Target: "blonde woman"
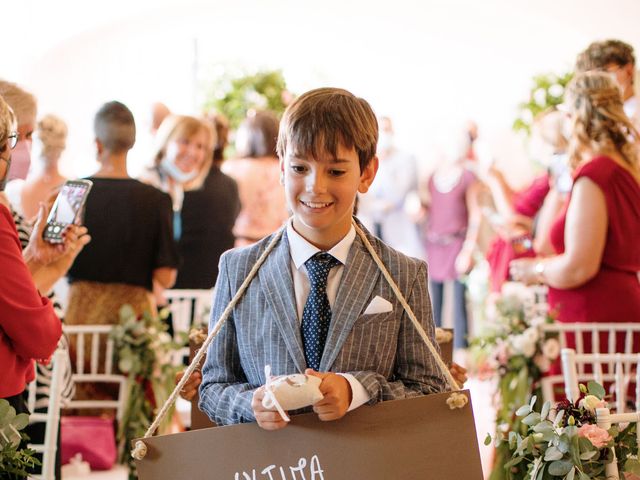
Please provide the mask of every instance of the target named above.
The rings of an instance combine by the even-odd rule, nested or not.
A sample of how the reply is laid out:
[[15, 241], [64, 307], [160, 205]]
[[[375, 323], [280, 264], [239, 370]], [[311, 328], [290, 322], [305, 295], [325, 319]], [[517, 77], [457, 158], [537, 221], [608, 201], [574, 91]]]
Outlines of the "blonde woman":
[[179, 115], [171, 115], [162, 122], [156, 134], [156, 143], [153, 154], [153, 164], [140, 179], [144, 182], [148, 183], [169, 194], [172, 200], [174, 216], [174, 239], [179, 240], [182, 233], [181, 213], [185, 190], [195, 190], [201, 187], [209, 170], [213, 149], [216, 142], [215, 132], [209, 123], [194, 117]]
[[[550, 308], [558, 313], [558, 320], [562, 322], [636, 322], [640, 313], [640, 284], [636, 275], [640, 268], [640, 250], [637, 245], [640, 234], [640, 170], [636, 148], [638, 133], [624, 112], [620, 89], [609, 74], [598, 72], [588, 72], [576, 76], [567, 89], [566, 103], [569, 108], [573, 128], [569, 146], [569, 159], [574, 171], [574, 183], [567, 206], [561, 212], [550, 232], [550, 239], [558, 255], [545, 258], [522, 259], [511, 262], [511, 272], [514, 278], [530, 283], [539, 282], [548, 284]], [[603, 351], [607, 344], [601, 339], [600, 345]], [[585, 348], [590, 349], [590, 342], [586, 341]], [[619, 352], [623, 345], [617, 345]]]
[[14, 208], [26, 218], [31, 220], [38, 212], [39, 203], [47, 200], [67, 179], [60, 174], [58, 167], [59, 160], [66, 146], [66, 140], [68, 131], [66, 123], [60, 118], [51, 114], [47, 114], [37, 124], [34, 137], [35, 149], [38, 155], [37, 168], [33, 168], [26, 180], [15, 180], [8, 185], [7, 192]]

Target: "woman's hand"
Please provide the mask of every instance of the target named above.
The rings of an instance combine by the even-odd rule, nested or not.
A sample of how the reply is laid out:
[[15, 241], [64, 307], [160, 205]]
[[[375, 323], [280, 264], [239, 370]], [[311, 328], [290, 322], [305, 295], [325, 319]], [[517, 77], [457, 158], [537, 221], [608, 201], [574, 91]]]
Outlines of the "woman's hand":
[[512, 260], [509, 265], [509, 271], [513, 280], [529, 285], [540, 283], [540, 274], [535, 270], [536, 264], [540, 262], [540, 258], [522, 258], [520, 259]]
[[43, 239], [43, 233], [46, 226], [46, 221], [48, 210], [45, 204], [41, 203], [36, 221], [28, 244], [23, 253], [24, 258], [32, 275], [37, 288], [43, 292], [48, 291], [58, 279], [65, 275], [84, 246], [89, 243], [91, 239], [85, 226], [71, 225], [67, 226], [62, 234], [63, 244], [51, 244]]

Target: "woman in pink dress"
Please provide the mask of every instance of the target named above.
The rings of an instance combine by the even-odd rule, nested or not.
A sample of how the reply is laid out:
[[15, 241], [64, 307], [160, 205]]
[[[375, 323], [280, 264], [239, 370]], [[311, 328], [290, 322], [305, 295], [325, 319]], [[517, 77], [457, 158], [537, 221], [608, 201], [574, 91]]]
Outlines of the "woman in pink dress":
[[234, 226], [235, 246], [242, 246], [251, 244], [270, 234], [282, 226], [288, 217], [283, 186], [280, 183], [280, 168], [275, 148], [278, 135], [279, 121], [272, 112], [251, 112], [238, 129], [236, 136], [236, 147], [239, 158], [226, 161], [221, 169], [238, 183], [241, 209]]
[[422, 233], [429, 267], [429, 286], [433, 306], [434, 320], [437, 326], [442, 326], [444, 285], [449, 282], [453, 283], [454, 298], [453, 302], [454, 318], [454, 348], [463, 348], [467, 347], [468, 322], [466, 304], [466, 287], [459, 277], [469, 272], [473, 264], [472, 255], [477, 241], [480, 211], [477, 204], [478, 184], [477, 177], [465, 166], [468, 147], [466, 136], [463, 142], [456, 138], [450, 146], [451, 151], [445, 153], [441, 164], [428, 181], [428, 200], [423, 198], [423, 205], [428, 212]]
[[[552, 229], [550, 236], [557, 255], [545, 258], [515, 260], [510, 264], [513, 277], [529, 283], [537, 282], [549, 284], [549, 301], [551, 310], [556, 312], [560, 322], [632, 322], [640, 319], [640, 284], [636, 273], [640, 270], [640, 250], [637, 243], [640, 238], [640, 170], [636, 146], [639, 139], [638, 133], [624, 113], [619, 89], [610, 76], [600, 72], [589, 72], [577, 76], [568, 87], [566, 100], [574, 126], [569, 151], [570, 160], [575, 169], [574, 184], [569, 200]], [[606, 351], [606, 339], [601, 339], [601, 351]], [[624, 345], [618, 340], [617, 351], [624, 351]], [[588, 337], [585, 341], [585, 348], [588, 352], [591, 347]]]

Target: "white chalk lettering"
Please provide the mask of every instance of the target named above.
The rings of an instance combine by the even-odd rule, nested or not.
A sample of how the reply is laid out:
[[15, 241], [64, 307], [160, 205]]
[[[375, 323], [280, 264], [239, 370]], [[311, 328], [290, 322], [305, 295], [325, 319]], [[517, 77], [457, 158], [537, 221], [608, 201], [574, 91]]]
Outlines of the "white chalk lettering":
[[311, 459], [310, 466], [311, 480], [324, 480], [323, 471], [320, 465], [319, 459], [317, 455], [313, 455]]
[[[324, 480], [324, 472], [320, 464], [320, 461], [317, 455], [313, 455], [308, 461], [305, 457], [300, 457], [296, 465], [286, 467], [272, 464], [259, 471], [258, 475], [256, 469], [252, 469], [249, 473], [245, 471], [235, 473], [234, 480]], [[280, 478], [277, 478], [276, 470], [280, 472]], [[289, 471], [287, 474], [287, 467]]]
[[270, 471], [276, 468], [276, 465], [274, 464], [272, 465], [271, 465], [262, 470], [261, 474], [268, 474], [268, 479], [271, 480], [275, 480]]
[[292, 475], [292, 480], [298, 480], [298, 478], [296, 474], [296, 472], [300, 472], [301, 476], [301, 480], [306, 480], [306, 478], [304, 472], [304, 468], [306, 467], [307, 463], [306, 459], [304, 458], [300, 458], [297, 467], [291, 466], [289, 467]]
[[240, 474], [238, 471], [235, 475], [234, 480], [257, 480], [256, 475], [256, 471], [254, 470], [256, 469], [252, 470], [252, 475], [251, 475], [246, 472], [242, 472], [242, 477], [241, 479]]

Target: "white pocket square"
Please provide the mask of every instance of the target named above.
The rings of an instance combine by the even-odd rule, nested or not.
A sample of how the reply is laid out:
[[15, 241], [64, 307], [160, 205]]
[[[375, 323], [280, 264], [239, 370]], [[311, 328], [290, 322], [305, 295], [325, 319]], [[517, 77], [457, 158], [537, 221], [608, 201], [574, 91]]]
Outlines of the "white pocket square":
[[365, 315], [372, 314], [376, 314], [390, 312], [393, 310], [392, 304], [387, 300], [379, 296], [375, 296], [364, 312]]

